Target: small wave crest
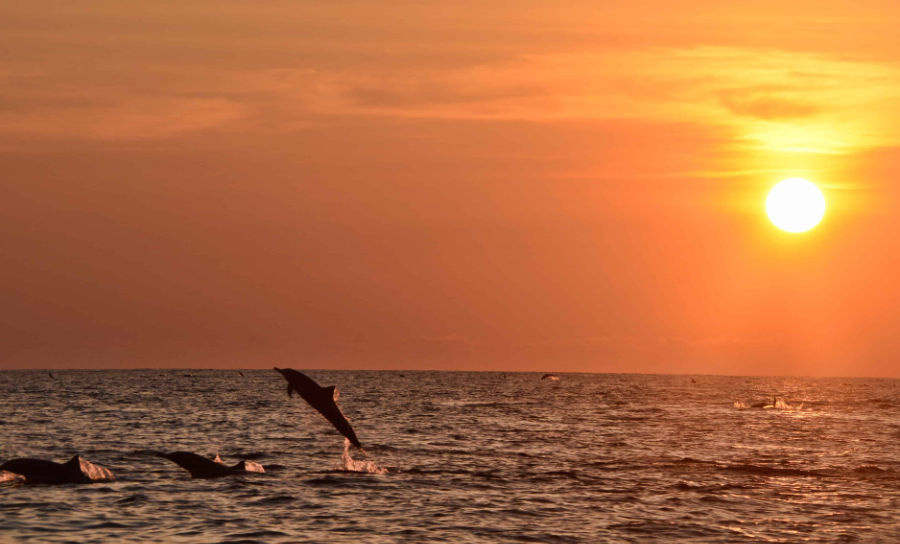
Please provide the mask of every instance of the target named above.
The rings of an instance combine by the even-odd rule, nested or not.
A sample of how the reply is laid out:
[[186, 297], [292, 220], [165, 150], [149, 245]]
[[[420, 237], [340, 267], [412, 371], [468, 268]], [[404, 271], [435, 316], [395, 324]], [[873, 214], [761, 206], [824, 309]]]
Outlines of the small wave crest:
[[827, 472], [822, 470], [775, 467], [762, 465], [746, 464], [729, 464], [717, 466], [720, 470], [743, 473], [752, 475], [776, 477], [788, 477], [792, 476], [799, 477], [822, 477], [832, 475]]
[[354, 460], [350, 454], [350, 448], [351, 444], [349, 440], [345, 439], [344, 444], [344, 448], [341, 459], [341, 469], [345, 471], [375, 474], [386, 474], [388, 470], [377, 465], [374, 461], [366, 460]]

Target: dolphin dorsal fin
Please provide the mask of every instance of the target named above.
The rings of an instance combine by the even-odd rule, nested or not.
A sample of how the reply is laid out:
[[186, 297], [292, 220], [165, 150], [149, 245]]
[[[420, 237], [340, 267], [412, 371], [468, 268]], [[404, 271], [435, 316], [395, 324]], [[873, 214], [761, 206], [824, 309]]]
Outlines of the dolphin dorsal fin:
[[340, 391], [335, 387], [337, 386], [331, 385], [333, 386], [324, 387], [323, 389], [328, 392], [333, 400], [336, 401], [338, 400], [340, 396]]

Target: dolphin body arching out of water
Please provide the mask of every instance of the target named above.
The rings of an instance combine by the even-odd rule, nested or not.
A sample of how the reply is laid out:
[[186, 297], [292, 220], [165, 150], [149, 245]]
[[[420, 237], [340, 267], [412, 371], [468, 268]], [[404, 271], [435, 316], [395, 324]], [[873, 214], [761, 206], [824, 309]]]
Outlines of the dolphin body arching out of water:
[[342, 434], [357, 448], [363, 449], [353, 429], [336, 403], [339, 393], [334, 386], [322, 387], [310, 378], [302, 373], [292, 369], [282, 369], [275, 367], [275, 370], [281, 373], [288, 382], [287, 390], [289, 397], [294, 392], [298, 393], [303, 399], [319, 412]]
[[759, 402], [751, 404], [750, 407], [753, 408], [765, 409], [774, 408], [778, 407], [777, 396], [773, 396], [771, 404], [767, 404], [767, 402]]
[[12, 459], [0, 465], [0, 471], [5, 471], [20, 475], [24, 478], [26, 484], [54, 484], [89, 483], [115, 480], [115, 476], [109, 469], [92, 463], [76, 455], [66, 463], [58, 463], [41, 459], [25, 458]]
[[225, 465], [218, 456], [213, 460], [191, 452], [178, 451], [173, 453], [153, 452], [157, 456], [165, 458], [173, 462], [188, 471], [192, 478], [214, 478], [242, 474], [249, 472], [262, 473], [266, 472], [260, 464], [250, 461], [241, 461], [232, 466]]

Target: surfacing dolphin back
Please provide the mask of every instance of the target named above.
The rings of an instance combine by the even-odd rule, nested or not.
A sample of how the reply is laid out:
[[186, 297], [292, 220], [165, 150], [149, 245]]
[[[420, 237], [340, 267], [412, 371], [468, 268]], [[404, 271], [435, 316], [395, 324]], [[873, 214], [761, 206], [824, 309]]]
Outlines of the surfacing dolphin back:
[[191, 452], [180, 451], [170, 453], [160, 452], [153, 452], [156, 456], [166, 458], [189, 472], [192, 478], [215, 478], [252, 472], [265, 473], [264, 468], [257, 463], [250, 461], [241, 461], [230, 467], [224, 464], [218, 456], [213, 460]]
[[58, 463], [41, 459], [25, 458], [14, 459], [0, 465], [0, 470], [22, 475], [26, 483], [45, 484], [89, 483], [115, 480], [115, 476], [109, 469], [92, 463], [76, 455], [66, 463]]

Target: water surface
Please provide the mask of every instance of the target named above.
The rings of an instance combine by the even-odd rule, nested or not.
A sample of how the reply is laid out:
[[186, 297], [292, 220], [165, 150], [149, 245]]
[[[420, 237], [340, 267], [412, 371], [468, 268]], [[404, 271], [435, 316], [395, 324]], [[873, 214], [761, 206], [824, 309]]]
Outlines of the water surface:
[[[353, 472], [367, 467], [342, 461], [343, 437], [303, 401], [285, 394], [286, 382], [275, 371], [144, 370], [136, 371], [54, 371], [0, 371], [0, 461], [25, 456], [65, 461], [77, 453], [114, 471], [119, 481], [86, 485], [42, 486], [0, 485], [0, 541], [69, 542], [601, 542], [837, 542], [894, 541], [900, 529], [900, 461], [896, 445], [900, 433], [898, 380], [562, 374], [556, 383], [532, 373], [305, 371], [322, 385], [338, 384], [342, 409], [351, 420], [369, 456], [350, 451], [356, 461], [368, 460], [387, 473]], [[222, 457], [228, 464], [248, 458], [267, 466], [267, 474], [192, 481], [186, 471], [146, 450], [185, 450]], [[739, 408], [772, 402], [772, 394], [779, 394], [779, 408]]]

